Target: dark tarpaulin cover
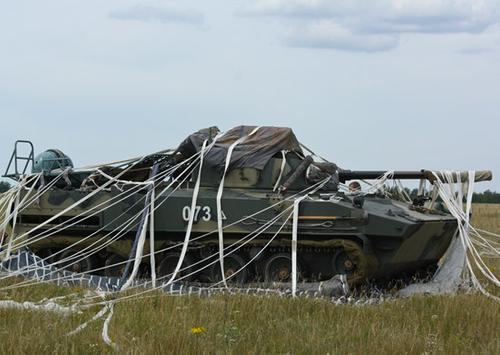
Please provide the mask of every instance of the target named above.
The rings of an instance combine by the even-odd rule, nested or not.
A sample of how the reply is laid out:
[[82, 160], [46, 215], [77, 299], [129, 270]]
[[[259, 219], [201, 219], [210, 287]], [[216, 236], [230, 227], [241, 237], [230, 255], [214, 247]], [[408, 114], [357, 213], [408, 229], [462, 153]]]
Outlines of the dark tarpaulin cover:
[[[261, 126], [252, 136], [248, 137], [234, 148], [230, 162], [230, 168], [239, 168], [250, 167], [262, 170], [270, 159], [277, 153], [283, 150], [294, 151], [302, 154], [299, 142], [290, 128], [280, 127]], [[219, 168], [224, 168], [227, 154], [229, 148], [235, 141], [244, 136], [248, 136], [257, 126], [238, 126], [226, 132], [223, 136], [219, 138], [211, 150], [205, 154], [205, 164]], [[209, 139], [208, 144], [212, 142], [214, 137], [221, 131], [216, 127], [209, 127], [192, 134], [183, 141], [177, 149], [185, 158], [187, 158], [200, 151], [203, 144], [204, 140]]]

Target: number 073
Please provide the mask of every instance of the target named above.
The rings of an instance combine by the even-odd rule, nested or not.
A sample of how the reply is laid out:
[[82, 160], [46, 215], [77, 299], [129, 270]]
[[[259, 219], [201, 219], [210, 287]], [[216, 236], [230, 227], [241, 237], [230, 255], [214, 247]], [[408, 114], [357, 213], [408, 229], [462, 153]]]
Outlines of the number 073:
[[[194, 210], [192, 211], [190, 206], [184, 206], [182, 210], [182, 217], [184, 221], [189, 221], [192, 212], [193, 213], [194, 213], [193, 221], [198, 221], [201, 219], [205, 221], [208, 221], [212, 219], [212, 211], [210, 206], [196, 206]], [[224, 212], [222, 212], [222, 219], [226, 219]]]

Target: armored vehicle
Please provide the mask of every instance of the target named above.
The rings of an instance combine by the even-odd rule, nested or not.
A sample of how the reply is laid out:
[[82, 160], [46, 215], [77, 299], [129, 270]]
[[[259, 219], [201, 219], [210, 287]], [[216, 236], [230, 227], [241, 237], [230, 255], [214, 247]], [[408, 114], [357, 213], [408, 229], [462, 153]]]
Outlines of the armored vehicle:
[[[291, 279], [292, 263], [291, 251], [295, 228], [299, 280], [324, 280], [343, 273], [353, 283], [411, 273], [436, 265], [448, 248], [457, 228], [457, 220], [421, 196], [409, 202], [394, 198], [381, 188], [380, 182], [389, 179], [411, 179], [433, 181], [440, 175], [429, 171], [392, 172], [343, 170], [333, 163], [308, 155], [290, 128], [239, 126], [223, 134], [214, 126], [192, 134], [175, 149], [116, 163], [80, 169], [74, 168], [71, 159], [59, 150], [51, 149], [35, 157], [32, 147], [28, 156], [21, 158], [18, 147], [28, 142], [18, 141], [5, 175], [26, 183], [19, 200], [31, 202], [18, 209], [15, 226], [11, 226], [9, 238], [15, 238], [14, 246], [26, 246], [47, 260], [76, 272], [87, 272], [99, 275], [118, 276], [123, 274], [127, 260], [136, 256], [138, 237], [144, 235], [143, 276], [149, 274], [150, 252], [154, 250], [156, 273], [161, 277], [170, 277], [181, 259], [182, 267], [175, 277], [183, 280], [213, 282], [221, 280], [222, 269], [227, 280], [239, 283], [255, 281], [285, 282]], [[357, 181], [375, 179], [375, 187], [362, 191]], [[476, 174], [476, 181], [492, 179], [490, 171]], [[220, 267], [221, 249], [224, 262]], [[298, 212], [293, 216], [294, 202]]]

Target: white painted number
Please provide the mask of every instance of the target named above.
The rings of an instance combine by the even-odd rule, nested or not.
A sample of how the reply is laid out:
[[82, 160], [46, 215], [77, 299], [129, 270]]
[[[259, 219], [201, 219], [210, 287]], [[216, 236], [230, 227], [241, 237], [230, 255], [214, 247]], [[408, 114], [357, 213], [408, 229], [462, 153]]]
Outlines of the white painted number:
[[[194, 210], [194, 215], [193, 217], [195, 222], [199, 222], [199, 217], [205, 221], [210, 221], [212, 217], [211, 210], [210, 206], [196, 206]], [[191, 213], [191, 207], [189, 206], [185, 206], [182, 210], [182, 217], [184, 221], [189, 221]], [[222, 212], [222, 219], [226, 219], [224, 212]], [[200, 217], [200, 213], [201, 211], [201, 215]]]
[[182, 211], [182, 216], [184, 221], [189, 221], [190, 213], [190, 208], [189, 206], [185, 206]]
[[204, 221], [209, 221], [211, 218], [211, 210], [209, 206], [204, 206], [203, 209], [204, 214], [202, 218], [203, 218]]

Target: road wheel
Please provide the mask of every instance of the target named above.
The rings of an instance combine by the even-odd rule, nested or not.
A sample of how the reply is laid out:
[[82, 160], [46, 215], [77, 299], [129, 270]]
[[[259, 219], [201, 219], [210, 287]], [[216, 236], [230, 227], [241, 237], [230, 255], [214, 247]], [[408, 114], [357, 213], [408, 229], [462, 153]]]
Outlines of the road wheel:
[[[169, 281], [175, 269], [180, 258], [180, 252], [168, 252], [163, 255], [157, 267], [157, 278], [163, 277], [162, 281]], [[194, 270], [189, 266], [193, 264], [193, 258], [188, 254], [186, 254], [180, 269], [175, 278], [176, 280], [181, 278], [181, 281], [189, 281], [193, 279], [193, 275], [187, 276]]]
[[369, 255], [365, 254], [359, 245], [352, 241], [344, 240], [332, 257], [332, 267], [334, 274], [342, 274], [346, 275], [348, 281], [352, 284], [360, 282], [368, 278], [376, 267], [376, 259], [370, 259]]
[[[249, 274], [248, 267], [243, 268], [247, 262], [246, 258], [236, 253], [234, 253], [224, 256], [224, 273], [227, 283], [240, 285], [248, 282]], [[219, 282], [222, 280], [221, 273], [221, 268], [218, 260], [216, 263], [212, 265], [211, 272], [211, 278], [213, 282]]]
[[[265, 282], [292, 282], [292, 259], [290, 254], [286, 253], [279, 253], [270, 256], [264, 263], [264, 278]], [[297, 261], [297, 271], [298, 281], [303, 281], [303, 268], [300, 262]]]
[[356, 271], [358, 266], [356, 258], [351, 255], [343, 249], [338, 249], [334, 254], [332, 258], [332, 264], [333, 270], [335, 274], [344, 274], [350, 276]]
[[57, 266], [72, 272], [78, 273], [82, 273], [90, 271], [94, 269], [97, 264], [95, 255], [86, 256], [80, 255], [73, 257], [79, 251], [75, 249], [68, 249], [61, 253], [58, 258], [58, 262]]
[[117, 254], [109, 254], [105, 261], [105, 264], [104, 275], [108, 277], [120, 277], [122, 276], [125, 269], [126, 263], [126, 259], [123, 257]]

